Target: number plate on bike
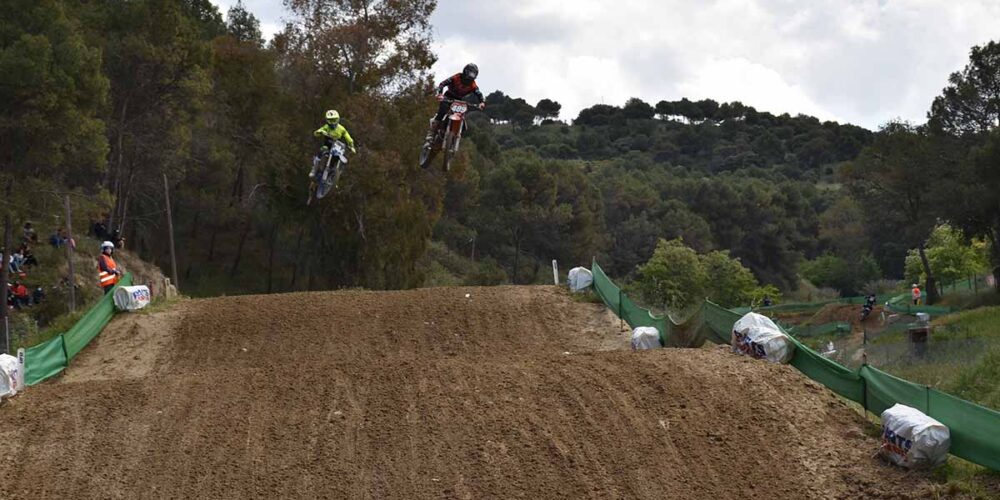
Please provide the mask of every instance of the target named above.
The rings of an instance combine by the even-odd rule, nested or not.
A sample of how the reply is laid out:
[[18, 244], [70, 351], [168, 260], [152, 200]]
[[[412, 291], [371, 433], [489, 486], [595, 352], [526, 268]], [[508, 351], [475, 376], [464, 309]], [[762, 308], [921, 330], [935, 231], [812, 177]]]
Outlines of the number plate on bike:
[[467, 111], [468, 107], [467, 103], [453, 103], [451, 107], [451, 112], [456, 113], [464, 113]]

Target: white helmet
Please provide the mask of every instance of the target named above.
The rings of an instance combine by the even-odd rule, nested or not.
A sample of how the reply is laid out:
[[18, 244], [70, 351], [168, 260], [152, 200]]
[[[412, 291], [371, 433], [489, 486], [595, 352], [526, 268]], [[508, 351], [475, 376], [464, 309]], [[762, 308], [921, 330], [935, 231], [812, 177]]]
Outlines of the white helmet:
[[101, 245], [101, 251], [103, 252], [105, 249], [110, 248], [113, 250], [115, 246], [111, 241], [104, 241]]

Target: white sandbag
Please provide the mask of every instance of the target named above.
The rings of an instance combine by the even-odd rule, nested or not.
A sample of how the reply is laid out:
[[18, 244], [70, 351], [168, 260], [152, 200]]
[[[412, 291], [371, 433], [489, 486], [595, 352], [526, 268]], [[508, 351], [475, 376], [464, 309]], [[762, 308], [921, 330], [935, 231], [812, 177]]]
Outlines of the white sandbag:
[[591, 286], [593, 282], [593, 277], [591, 272], [587, 269], [583, 267], [577, 267], [570, 270], [568, 276], [568, 281], [569, 287], [572, 292], [579, 292], [585, 290]]
[[146, 286], [143, 285], [139, 286], [124, 286], [117, 289], [114, 294], [114, 301], [115, 305], [119, 310], [126, 311], [133, 311], [141, 309], [149, 305], [151, 298], [150, 289]]
[[924, 468], [937, 466], [945, 462], [950, 446], [950, 432], [948, 427], [914, 408], [900, 404], [896, 404], [881, 414], [883, 432], [880, 454], [893, 463], [908, 468]]
[[734, 324], [731, 341], [733, 352], [777, 363], [789, 363], [794, 353], [794, 345], [791, 341], [770, 318], [756, 313], [751, 312], [746, 314]]
[[631, 341], [632, 350], [643, 350], [657, 348], [661, 347], [660, 342], [660, 338], [658, 329], [654, 327], [636, 327], [633, 331]]
[[0, 399], [16, 395], [22, 388], [20, 385], [23, 379], [20, 373], [20, 365], [16, 357], [5, 354], [0, 354]]

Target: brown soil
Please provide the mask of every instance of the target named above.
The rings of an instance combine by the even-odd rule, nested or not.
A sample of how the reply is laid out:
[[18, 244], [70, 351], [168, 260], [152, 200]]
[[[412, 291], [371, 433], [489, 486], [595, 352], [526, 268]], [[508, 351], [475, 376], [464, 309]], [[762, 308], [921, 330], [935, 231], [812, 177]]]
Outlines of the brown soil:
[[878, 304], [864, 322], [860, 321], [861, 305], [832, 303], [826, 305], [816, 312], [811, 314], [793, 313], [776, 314], [775, 316], [784, 323], [794, 325], [821, 325], [836, 322], [845, 322], [850, 324], [853, 331], [860, 331], [864, 328], [871, 330], [878, 326], [880, 316], [884, 307]]
[[430, 288], [403, 292], [353, 292], [234, 297], [180, 303], [173, 312], [120, 317], [73, 365], [66, 377], [33, 388], [1, 407], [0, 498], [904, 498], [928, 494], [928, 481], [870, 458], [878, 443], [864, 434], [864, 420], [827, 391], [787, 366], [773, 365], [733, 355], [724, 348], [627, 351], [628, 337], [599, 305], [577, 303], [552, 287]]

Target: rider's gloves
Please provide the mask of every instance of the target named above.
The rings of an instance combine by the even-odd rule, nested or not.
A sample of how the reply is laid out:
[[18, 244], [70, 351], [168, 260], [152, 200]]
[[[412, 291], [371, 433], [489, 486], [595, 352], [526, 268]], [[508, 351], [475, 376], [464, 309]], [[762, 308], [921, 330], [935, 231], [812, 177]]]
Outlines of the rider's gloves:
[[483, 110], [485, 108], [485, 104], [484, 102], [480, 102], [478, 106], [480, 110]]
[[445, 98], [443, 94], [438, 94], [436, 97], [436, 98], [439, 102], [444, 100], [444, 98]]

